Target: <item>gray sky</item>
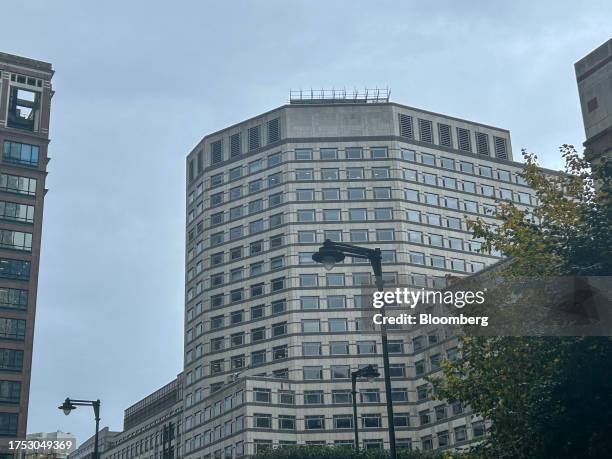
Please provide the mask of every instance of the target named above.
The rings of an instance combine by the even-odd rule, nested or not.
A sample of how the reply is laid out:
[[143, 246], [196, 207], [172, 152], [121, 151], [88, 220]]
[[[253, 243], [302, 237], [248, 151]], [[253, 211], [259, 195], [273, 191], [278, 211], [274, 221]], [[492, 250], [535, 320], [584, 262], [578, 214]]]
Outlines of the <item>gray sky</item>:
[[63, 430], [75, 433], [80, 443], [93, 433], [93, 413], [80, 409], [66, 418], [56, 407], [65, 397], [102, 399], [102, 424], [120, 431], [124, 409], [172, 379], [182, 368], [182, 342], [184, 254], [184, 158], [197, 141], [208, 133], [286, 103], [289, 89], [389, 86], [396, 102], [510, 129], [516, 158], [523, 146], [537, 153], [545, 167], [560, 168], [559, 145], [584, 141], [573, 63], [612, 36], [612, 3], [603, 1], [452, 2], [394, 1], [250, 1], [197, 2], [111, 1], [2, 2], [1, 51], [52, 62], [55, 70], [49, 171], [30, 405], [29, 432]]

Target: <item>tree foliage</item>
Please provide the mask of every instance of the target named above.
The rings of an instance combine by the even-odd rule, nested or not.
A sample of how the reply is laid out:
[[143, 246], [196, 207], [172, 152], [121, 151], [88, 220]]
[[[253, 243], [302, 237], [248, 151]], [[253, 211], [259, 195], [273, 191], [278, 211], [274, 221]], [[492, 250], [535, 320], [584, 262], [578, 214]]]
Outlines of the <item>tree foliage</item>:
[[[288, 446], [282, 448], [266, 450], [257, 454], [254, 459], [389, 459], [390, 456], [388, 451], [380, 449], [372, 450], [360, 450], [359, 452], [349, 447], [327, 446]], [[448, 459], [459, 458], [460, 456], [450, 453], [411, 451], [402, 449], [397, 452], [398, 459]]]
[[[612, 342], [609, 337], [462, 337], [461, 341], [462, 355], [454, 362], [443, 362], [443, 378], [432, 379], [438, 398], [466, 403], [491, 423], [487, 438], [472, 450], [475, 456], [501, 458], [595, 458], [612, 457]], [[492, 227], [480, 219], [469, 222], [476, 236], [484, 239], [483, 250], [497, 249], [512, 258], [498, 275], [507, 277], [532, 276], [610, 276], [612, 272], [610, 189], [610, 162], [605, 160], [600, 165], [591, 167], [571, 146], [565, 145], [560, 148], [566, 162], [565, 174], [551, 176], [538, 167], [536, 156], [523, 152], [526, 162], [523, 176], [538, 198], [538, 206], [531, 214], [511, 203], [502, 203], [497, 217], [499, 225]]]

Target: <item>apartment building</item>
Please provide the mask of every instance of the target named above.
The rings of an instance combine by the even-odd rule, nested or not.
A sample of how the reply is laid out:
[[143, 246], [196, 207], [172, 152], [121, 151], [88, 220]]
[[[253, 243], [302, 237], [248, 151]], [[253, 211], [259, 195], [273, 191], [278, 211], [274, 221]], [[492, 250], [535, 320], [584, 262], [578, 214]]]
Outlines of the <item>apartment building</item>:
[[[380, 333], [372, 328], [363, 287], [371, 284], [371, 269], [366, 259], [348, 259], [328, 272], [310, 258], [326, 239], [382, 249], [384, 278], [387, 282], [417, 288], [443, 286], [445, 274], [464, 277], [500, 260], [499, 254], [479, 252], [480, 242], [472, 238], [465, 219], [480, 217], [493, 223], [498, 200], [510, 200], [528, 209], [535, 204], [533, 194], [519, 174], [523, 164], [513, 161], [509, 131], [390, 102], [385, 92], [348, 95], [325, 92], [316, 94], [293, 93], [289, 104], [205, 136], [187, 156], [186, 293], [185, 317], [184, 424], [180, 455], [191, 458], [227, 458], [251, 456], [262, 449], [294, 444], [353, 444], [353, 423], [358, 423], [363, 448], [389, 448]], [[484, 423], [459, 404], [451, 406], [433, 400], [425, 377], [438, 370], [441, 359], [456, 355], [456, 339], [441, 328], [395, 329], [388, 331], [397, 447], [428, 449], [457, 448], [484, 434]], [[367, 364], [378, 365], [382, 377], [358, 383], [358, 419], [353, 420], [350, 373]]]
[[51, 80], [54, 73], [51, 64], [0, 52], [0, 143], [2, 147], [2, 155], [0, 159], [0, 454], [10, 454], [7, 450], [7, 439], [26, 438], [33, 337], [37, 291], [46, 172], [48, 160], [50, 105], [53, 94]]

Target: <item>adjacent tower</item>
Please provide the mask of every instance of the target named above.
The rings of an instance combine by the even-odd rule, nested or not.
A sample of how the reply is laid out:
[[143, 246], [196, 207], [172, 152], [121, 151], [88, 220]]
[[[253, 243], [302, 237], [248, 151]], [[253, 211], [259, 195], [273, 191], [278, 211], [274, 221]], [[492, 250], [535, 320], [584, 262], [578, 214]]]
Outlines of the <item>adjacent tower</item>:
[[[363, 365], [376, 364], [382, 372], [381, 339], [364, 318], [363, 285], [370, 283], [370, 265], [359, 259], [349, 259], [328, 273], [310, 257], [326, 239], [382, 248], [385, 279], [417, 287], [438, 285], [446, 274], [467, 275], [499, 260], [498, 254], [482, 253], [466, 226], [466, 216], [493, 220], [497, 200], [512, 200], [527, 208], [533, 205], [531, 192], [518, 174], [523, 165], [512, 161], [509, 131], [389, 102], [385, 92], [351, 95], [293, 93], [289, 104], [204, 137], [187, 157], [186, 282], [183, 457], [228, 458], [250, 456], [263, 448], [294, 444], [353, 444], [353, 423], [358, 421], [364, 448], [389, 447], [383, 379], [359, 382], [359, 420], [352, 419], [350, 373]], [[438, 369], [441, 358], [454, 358], [457, 342], [442, 329], [430, 328], [409, 334], [404, 330], [390, 330], [389, 340], [397, 446], [423, 449], [460, 447], [484, 433], [483, 421], [471, 417], [461, 405], [450, 406], [433, 400], [425, 377]]]
[[36, 304], [46, 171], [48, 159], [50, 105], [53, 94], [51, 83], [53, 72], [51, 64], [0, 52], [0, 144], [3, 148], [0, 163], [0, 451], [5, 451], [6, 440], [18, 438], [25, 439], [26, 435], [33, 339]]

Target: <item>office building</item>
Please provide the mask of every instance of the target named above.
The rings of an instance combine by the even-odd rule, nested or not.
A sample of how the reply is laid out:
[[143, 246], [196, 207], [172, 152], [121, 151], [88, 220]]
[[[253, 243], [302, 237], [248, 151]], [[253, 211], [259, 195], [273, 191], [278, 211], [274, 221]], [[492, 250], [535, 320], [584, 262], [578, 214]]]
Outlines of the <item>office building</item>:
[[0, 452], [6, 453], [7, 439], [26, 438], [33, 337], [37, 292], [46, 173], [48, 158], [50, 106], [53, 94], [51, 83], [53, 72], [51, 64], [0, 52], [0, 143], [2, 147], [2, 156], [0, 160]]
[[584, 144], [586, 148], [586, 157], [591, 161], [595, 161], [604, 156], [610, 157], [612, 153], [612, 38], [605, 43], [574, 64], [586, 137]]
[[[180, 457], [178, 453], [178, 447], [181, 437], [181, 423], [183, 406], [182, 399], [182, 373], [175, 379], [125, 410], [123, 432], [110, 432], [107, 427], [100, 432], [99, 447], [99, 455], [101, 459], [125, 459], [137, 457], [156, 459], [174, 459]], [[94, 437], [91, 437], [69, 456], [69, 459], [88, 459], [93, 457], [94, 443]]]
[[[28, 441], [39, 442], [53, 442], [53, 443], [57, 442], [56, 447], [48, 448], [44, 447], [38, 450], [28, 450], [25, 454], [25, 459], [66, 459], [70, 451], [76, 447], [76, 437], [72, 434], [59, 431], [46, 433], [42, 432], [27, 434], [26, 438]], [[72, 447], [68, 447], [69, 443]]]
[[[362, 448], [389, 448], [383, 377], [358, 383], [359, 420], [352, 419], [350, 373], [365, 364], [377, 364], [382, 374], [381, 340], [363, 307], [368, 303], [363, 288], [371, 283], [371, 269], [366, 259], [348, 259], [328, 272], [310, 258], [326, 239], [382, 248], [385, 281], [418, 288], [443, 286], [445, 275], [470, 275], [499, 260], [499, 253], [479, 253], [480, 243], [472, 239], [465, 216], [493, 221], [497, 200], [510, 200], [528, 209], [535, 204], [533, 194], [519, 175], [523, 165], [513, 161], [510, 136], [507, 130], [393, 103], [384, 90], [350, 95], [323, 91], [319, 93], [292, 93], [289, 104], [205, 136], [187, 156], [186, 284], [184, 394], [184, 424], [181, 455], [187, 458], [225, 458], [249, 456], [262, 449], [294, 444], [353, 444], [353, 423], [358, 421]], [[389, 341], [397, 446], [424, 449], [458, 448], [484, 433], [484, 424], [459, 404], [451, 406], [433, 400], [425, 377], [438, 370], [441, 358], [454, 358], [457, 340], [441, 328], [422, 331], [390, 330]]]

